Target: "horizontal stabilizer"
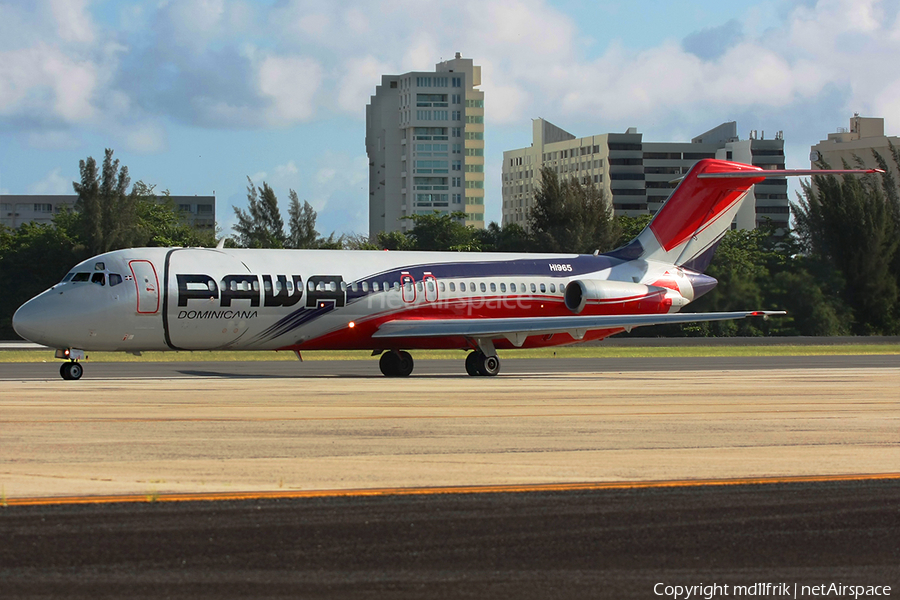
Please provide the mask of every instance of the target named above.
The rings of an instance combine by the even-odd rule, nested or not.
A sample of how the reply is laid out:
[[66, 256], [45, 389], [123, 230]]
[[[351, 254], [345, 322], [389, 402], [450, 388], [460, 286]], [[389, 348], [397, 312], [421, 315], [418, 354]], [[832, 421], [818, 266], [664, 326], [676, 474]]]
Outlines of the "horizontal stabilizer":
[[812, 176], [853, 174], [855, 175], [873, 173], [884, 173], [883, 169], [863, 169], [822, 170], [812, 169], [803, 170], [797, 169], [791, 169], [789, 170], [770, 170], [748, 171], [745, 170], [701, 173], [697, 175], [697, 179], [710, 179], [733, 178], [741, 179], [780, 178], [791, 176]]

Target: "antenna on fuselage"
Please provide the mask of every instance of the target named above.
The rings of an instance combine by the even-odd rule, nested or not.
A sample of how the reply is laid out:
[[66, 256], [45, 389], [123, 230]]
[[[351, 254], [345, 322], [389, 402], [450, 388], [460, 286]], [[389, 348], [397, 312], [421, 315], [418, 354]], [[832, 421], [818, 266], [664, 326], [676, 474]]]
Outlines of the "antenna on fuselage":
[[223, 236], [218, 242], [216, 246], [216, 249], [223, 249], [225, 244], [226, 239], [227, 238]]

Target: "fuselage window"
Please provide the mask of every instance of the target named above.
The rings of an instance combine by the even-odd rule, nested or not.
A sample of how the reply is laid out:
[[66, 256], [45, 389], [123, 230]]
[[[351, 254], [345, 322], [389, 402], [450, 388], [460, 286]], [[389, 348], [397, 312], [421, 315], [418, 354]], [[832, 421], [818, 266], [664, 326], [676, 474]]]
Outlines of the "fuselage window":
[[456, 285], [454, 282], [450, 282], [449, 284], [449, 288], [450, 292], [455, 292], [456, 290]]
[[[273, 285], [270, 280], [266, 279], [263, 285], [265, 291], [268, 292], [272, 291]], [[276, 280], [274, 284], [274, 288], [276, 292], [280, 291], [281, 286], [280, 281]]]
[[362, 291], [364, 292], [368, 292], [368, 282], [362, 282], [361, 287]]
[[480, 285], [480, 289], [482, 293], [486, 292], [487, 291], [486, 284], [483, 282], [481, 282]]
[[530, 283], [530, 289], [532, 293], [535, 293], [537, 291], [536, 286], [533, 282], [531, 285]]
[[260, 288], [259, 287], [259, 282], [260, 281], [256, 280], [252, 282], [252, 287], [253, 291], [257, 291], [258, 292]]
[[110, 273], [108, 279], [110, 286], [115, 286], [122, 283], [122, 277], [120, 274]]
[[353, 292], [357, 292], [358, 290], [358, 285], [356, 282], [352, 282], [350, 286], [350, 290]]
[[505, 283], [500, 283], [500, 289], [501, 293], [506, 293], [507, 289], [507, 287]]
[[465, 282], [461, 282], [460, 285], [460, 290], [461, 292], [465, 292], [466, 290], [466, 286]]
[[98, 273], [94, 273], [91, 279], [91, 282], [96, 284], [105, 285], [105, 277], [104, 273], [100, 272]]
[[516, 285], [515, 283], [511, 283], [510, 286], [510, 290], [512, 293], [516, 293], [517, 290]]
[[554, 283], [551, 283], [550, 286], [550, 292], [552, 293], [556, 293], [556, 287]]
[[[292, 293], [294, 287], [293, 282], [290, 278], [285, 281], [285, 286], [286, 290]], [[279, 288], [280, 286], [280, 282], [278, 282]]]
[[379, 289], [379, 284], [376, 280], [375, 282], [372, 282], [372, 289], [374, 292], [378, 292], [380, 288]]
[[[393, 290], [395, 291], [399, 291], [400, 287], [400, 283], [395, 281], [393, 284]], [[386, 286], [387, 288], [387, 283]]]
[[343, 281], [340, 283], [341, 291], [347, 291], [347, 284]]
[[307, 287], [309, 291], [315, 291], [315, 285], [313, 281], [311, 280], [309, 281], [308, 282]]
[[[444, 292], [445, 290], [445, 286], [444, 282], [439, 282], [439, 291]], [[429, 281], [429, 290], [433, 290], [433, 282]]]
[[419, 292], [423, 291], [423, 284], [420, 280], [416, 285], [417, 289]]
[[540, 289], [541, 293], [545, 293], [546, 291], [546, 287], [544, 283], [541, 283], [540, 285]]
[[497, 289], [496, 286], [497, 285], [493, 282], [491, 282], [490, 285], [490, 291], [493, 293], [495, 293]]
[[89, 281], [90, 279], [90, 273], [76, 273], [72, 279], [72, 282], [82, 282]]

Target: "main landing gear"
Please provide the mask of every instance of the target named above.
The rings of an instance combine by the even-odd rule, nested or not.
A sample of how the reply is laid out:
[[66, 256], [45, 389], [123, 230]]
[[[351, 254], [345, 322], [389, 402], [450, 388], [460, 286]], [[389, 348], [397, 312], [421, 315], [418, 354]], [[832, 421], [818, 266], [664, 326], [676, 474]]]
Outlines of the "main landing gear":
[[83, 374], [83, 368], [80, 363], [73, 361], [61, 364], [60, 369], [60, 375], [65, 380], [79, 380]]
[[382, 354], [379, 363], [380, 368], [383, 374], [388, 377], [405, 377], [410, 375], [414, 366], [414, 362], [412, 357], [407, 351], [387, 351]]
[[[388, 377], [408, 377], [413, 370], [414, 362], [412, 356], [406, 351], [391, 351], [382, 352], [379, 362], [381, 372]], [[500, 360], [496, 354], [486, 355], [482, 350], [476, 350], [467, 355], [465, 362], [466, 372], [471, 376], [496, 376], [500, 369]]]
[[466, 372], [471, 376], [495, 376], [499, 373], [500, 367], [500, 361], [498, 356], [494, 355], [488, 356], [480, 350], [475, 350], [466, 357], [465, 364]]

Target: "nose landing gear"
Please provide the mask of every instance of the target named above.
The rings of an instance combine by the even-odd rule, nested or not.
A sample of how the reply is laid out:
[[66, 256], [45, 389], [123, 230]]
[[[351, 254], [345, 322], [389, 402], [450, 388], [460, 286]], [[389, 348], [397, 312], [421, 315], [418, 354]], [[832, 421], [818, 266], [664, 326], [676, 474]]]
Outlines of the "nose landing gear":
[[60, 374], [64, 380], [76, 380], [80, 379], [83, 373], [83, 368], [80, 363], [74, 361], [70, 362], [64, 363], [60, 365]]
[[60, 375], [65, 380], [76, 380], [80, 379], [84, 371], [82, 366], [77, 360], [87, 359], [85, 352], [78, 349], [71, 348], [67, 349], [57, 349], [54, 357], [69, 360], [60, 366]]

